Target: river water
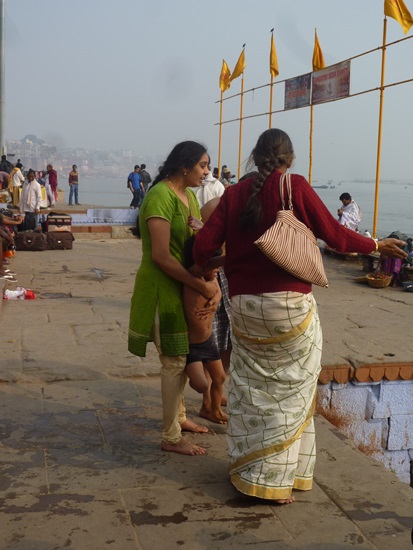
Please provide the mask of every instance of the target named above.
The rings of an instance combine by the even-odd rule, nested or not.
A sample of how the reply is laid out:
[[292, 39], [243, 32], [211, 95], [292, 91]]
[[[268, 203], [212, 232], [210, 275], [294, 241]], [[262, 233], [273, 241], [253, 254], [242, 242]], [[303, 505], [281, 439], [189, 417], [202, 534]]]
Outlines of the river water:
[[[379, 202], [377, 224], [377, 237], [384, 237], [397, 230], [413, 237], [413, 183], [395, 180], [381, 182], [379, 192]], [[334, 216], [341, 204], [338, 197], [344, 192], [349, 192], [362, 210], [362, 221], [360, 227], [361, 232], [367, 230], [372, 234], [374, 209], [375, 185], [373, 181], [366, 182], [362, 181], [343, 181], [330, 183], [335, 187], [326, 189], [314, 188]], [[107, 178], [86, 178], [80, 179], [79, 192], [79, 203], [110, 207], [129, 207], [132, 196], [130, 192], [126, 187], [126, 177], [113, 179]], [[68, 196], [68, 189], [65, 188], [65, 195]]]

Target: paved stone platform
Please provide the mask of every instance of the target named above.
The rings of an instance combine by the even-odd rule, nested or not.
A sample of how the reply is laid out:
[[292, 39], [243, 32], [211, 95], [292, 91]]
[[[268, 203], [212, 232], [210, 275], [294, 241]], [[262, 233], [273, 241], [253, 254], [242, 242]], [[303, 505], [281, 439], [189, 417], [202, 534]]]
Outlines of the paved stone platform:
[[[228, 481], [225, 429], [200, 419], [211, 431], [190, 437], [208, 449], [207, 456], [189, 457], [160, 451], [161, 409], [159, 366], [153, 346], [142, 360], [127, 353], [126, 344], [130, 295], [140, 256], [139, 240], [75, 240], [73, 251], [19, 252], [13, 262], [20, 285], [36, 291], [37, 300], [4, 302], [1, 313], [0, 352], [0, 550], [46, 550], [70, 548], [82, 550], [218, 549], [313, 549], [338, 550], [350, 548], [404, 550], [411, 547], [412, 511], [412, 490], [381, 465], [360, 453], [355, 446], [322, 417], [316, 417], [318, 456], [313, 490], [306, 493], [297, 492], [294, 505], [278, 506], [239, 494]], [[384, 353], [394, 352], [393, 360], [405, 361], [412, 357], [401, 328], [411, 308], [412, 295], [396, 289], [375, 290], [353, 284], [354, 267], [327, 260], [330, 289], [316, 289], [326, 342], [324, 361], [388, 360]], [[196, 417], [200, 402], [199, 396], [188, 387], [185, 395], [189, 416]], [[361, 345], [364, 326], [375, 339], [376, 348]]]

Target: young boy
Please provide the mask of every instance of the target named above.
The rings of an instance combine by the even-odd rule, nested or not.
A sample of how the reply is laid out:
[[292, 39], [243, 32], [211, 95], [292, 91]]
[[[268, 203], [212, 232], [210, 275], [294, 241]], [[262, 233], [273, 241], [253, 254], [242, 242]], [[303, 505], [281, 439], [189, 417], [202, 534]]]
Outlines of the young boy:
[[[221, 400], [226, 377], [216, 342], [212, 334], [212, 327], [213, 319], [221, 298], [221, 291], [216, 277], [219, 269], [214, 269], [204, 274], [205, 281], [215, 280], [217, 291], [215, 304], [213, 308], [205, 309], [207, 299], [188, 286], [183, 287], [183, 302], [185, 315], [188, 328], [189, 345], [190, 351], [187, 357], [186, 372], [188, 376], [190, 386], [198, 392], [204, 394], [203, 417], [215, 423], [223, 424], [227, 422], [227, 415], [221, 410]], [[186, 243], [186, 256], [185, 261], [187, 270], [193, 263], [192, 253], [193, 237]], [[211, 377], [211, 387], [205, 373], [204, 367]]]

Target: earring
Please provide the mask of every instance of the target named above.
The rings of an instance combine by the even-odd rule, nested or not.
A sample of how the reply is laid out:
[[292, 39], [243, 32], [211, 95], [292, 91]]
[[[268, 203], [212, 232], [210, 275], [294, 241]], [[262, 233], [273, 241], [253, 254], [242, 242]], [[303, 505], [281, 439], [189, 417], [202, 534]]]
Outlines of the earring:
[[183, 175], [186, 176], [187, 174], [186, 170], [185, 172], [184, 170]]

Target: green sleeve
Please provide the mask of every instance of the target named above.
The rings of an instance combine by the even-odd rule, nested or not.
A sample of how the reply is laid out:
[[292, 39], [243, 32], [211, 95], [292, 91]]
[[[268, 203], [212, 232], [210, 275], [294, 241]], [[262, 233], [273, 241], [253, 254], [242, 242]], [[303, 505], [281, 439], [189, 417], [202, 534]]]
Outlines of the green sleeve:
[[171, 223], [176, 209], [175, 204], [174, 196], [166, 185], [160, 182], [160, 183], [150, 190], [145, 198], [144, 204], [142, 210], [143, 215], [145, 220], [152, 217], [159, 217], [165, 219]]

